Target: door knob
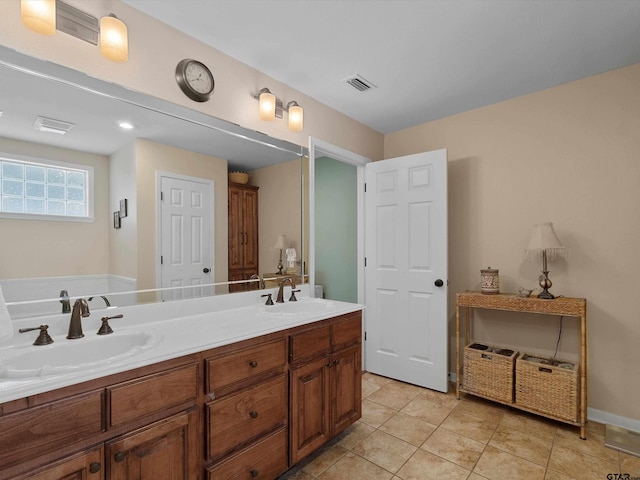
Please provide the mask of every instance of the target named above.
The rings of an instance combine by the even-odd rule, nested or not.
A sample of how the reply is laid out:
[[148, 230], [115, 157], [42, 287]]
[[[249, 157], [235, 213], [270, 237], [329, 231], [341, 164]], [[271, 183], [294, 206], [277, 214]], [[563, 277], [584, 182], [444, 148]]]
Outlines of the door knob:
[[436, 287], [442, 287], [444, 284], [443, 280], [441, 279], [436, 279], [434, 283]]
[[210, 272], [210, 269], [207, 267], [206, 266], [203, 270], [203, 271], [205, 274]]

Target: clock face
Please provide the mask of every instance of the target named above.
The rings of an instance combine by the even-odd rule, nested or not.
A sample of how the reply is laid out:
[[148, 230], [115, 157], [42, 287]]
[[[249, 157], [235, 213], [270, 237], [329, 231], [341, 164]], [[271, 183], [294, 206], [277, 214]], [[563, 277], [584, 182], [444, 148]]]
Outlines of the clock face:
[[212, 74], [208, 68], [200, 62], [189, 59], [180, 61], [176, 68], [176, 81], [184, 93], [191, 99], [200, 102], [208, 101], [214, 88], [214, 79]]

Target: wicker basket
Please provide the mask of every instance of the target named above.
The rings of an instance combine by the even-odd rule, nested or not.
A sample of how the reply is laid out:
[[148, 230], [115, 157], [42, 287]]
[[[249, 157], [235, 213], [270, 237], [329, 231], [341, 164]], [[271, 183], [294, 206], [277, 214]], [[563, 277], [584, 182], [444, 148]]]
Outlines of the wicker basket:
[[472, 343], [464, 348], [463, 386], [466, 391], [506, 403], [513, 403], [514, 379], [514, 363], [518, 352], [500, 347], [490, 346], [477, 343]]
[[230, 182], [242, 184], [247, 184], [249, 180], [249, 174], [245, 172], [234, 171], [228, 173], [228, 177]]
[[574, 422], [578, 422], [579, 400], [579, 363], [538, 357], [522, 353], [516, 360], [516, 405], [560, 419]]

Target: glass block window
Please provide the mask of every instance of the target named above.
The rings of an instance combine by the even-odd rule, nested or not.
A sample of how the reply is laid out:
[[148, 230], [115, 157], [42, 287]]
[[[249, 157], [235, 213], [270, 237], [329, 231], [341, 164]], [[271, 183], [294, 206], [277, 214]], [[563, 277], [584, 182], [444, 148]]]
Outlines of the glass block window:
[[89, 187], [92, 171], [90, 167], [80, 167], [74, 168], [67, 165], [42, 163], [12, 158], [0, 157], [0, 213], [15, 214], [22, 216], [37, 215], [64, 217], [86, 218], [90, 216], [90, 194]]

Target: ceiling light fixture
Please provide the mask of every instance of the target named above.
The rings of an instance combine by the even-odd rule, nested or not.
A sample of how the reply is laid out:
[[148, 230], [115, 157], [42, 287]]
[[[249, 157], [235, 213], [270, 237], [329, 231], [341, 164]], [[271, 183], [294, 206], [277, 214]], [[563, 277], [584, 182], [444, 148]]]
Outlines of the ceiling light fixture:
[[134, 125], [132, 123], [124, 121], [118, 123], [119, 127], [125, 130], [130, 130], [134, 129]]
[[285, 108], [283, 101], [275, 96], [268, 88], [263, 88], [253, 97], [259, 101], [259, 118], [266, 121], [271, 121], [277, 118], [283, 118], [283, 112], [287, 111], [289, 116], [288, 123], [289, 130], [298, 132], [303, 130], [303, 108], [295, 101], [289, 101]]
[[54, 35], [56, 31], [56, 0], [21, 0], [21, 18], [23, 23], [30, 29], [38, 33], [46, 35]]

